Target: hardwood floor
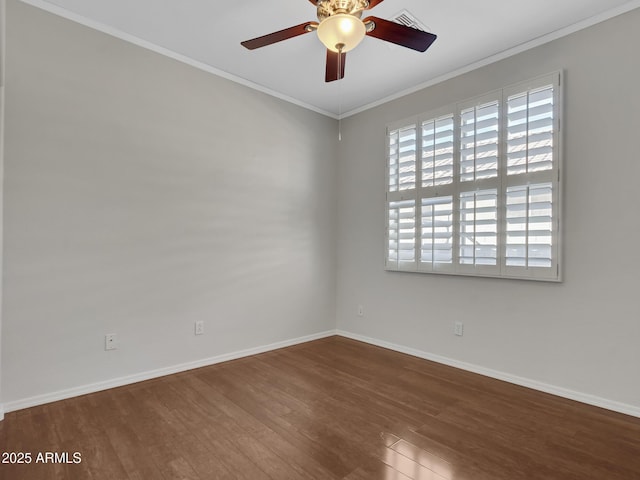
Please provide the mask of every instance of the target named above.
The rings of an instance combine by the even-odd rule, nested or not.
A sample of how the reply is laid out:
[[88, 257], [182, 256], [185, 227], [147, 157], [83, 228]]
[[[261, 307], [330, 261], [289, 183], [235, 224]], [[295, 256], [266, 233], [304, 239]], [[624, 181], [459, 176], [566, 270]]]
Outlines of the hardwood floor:
[[[104, 480], [224, 479], [465, 480], [591, 480], [640, 480], [640, 419], [591, 407], [340, 337], [333, 337], [260, 355], [7, 414], [0, 426], [0, 452], [31, 452], [33, 463], [20, 465], [0, 464], [1, 480], [96, 479]], [[68, 462], [73, 462], [74, 451], [81, 453], [81, 463], [47, 463], [35, 462], [38, 452], [69, 452]]]

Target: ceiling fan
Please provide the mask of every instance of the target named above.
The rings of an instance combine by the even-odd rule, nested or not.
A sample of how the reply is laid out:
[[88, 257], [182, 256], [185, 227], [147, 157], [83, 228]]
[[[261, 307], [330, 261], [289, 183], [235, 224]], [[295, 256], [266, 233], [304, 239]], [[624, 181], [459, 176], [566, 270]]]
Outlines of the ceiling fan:
[[317, 17], [320, 22], [308, 22], [249, 40], [240, 43], [245, 47], [251, 50], [269, 45], [304, 34], [316, 31], [320, 40], [327, 48], [325, 81], [329, 82], [342, 79], [344, 75], [346, 53], [354, 48], [367, 36], [373, 37], [421, 52], [426, 51], [436, 39], [436, 35], [419, 30], [387, 20], [372, 16], [361, 19], [363, 12], [372, 9], [384, 0], [309, 0], [317, 9]]

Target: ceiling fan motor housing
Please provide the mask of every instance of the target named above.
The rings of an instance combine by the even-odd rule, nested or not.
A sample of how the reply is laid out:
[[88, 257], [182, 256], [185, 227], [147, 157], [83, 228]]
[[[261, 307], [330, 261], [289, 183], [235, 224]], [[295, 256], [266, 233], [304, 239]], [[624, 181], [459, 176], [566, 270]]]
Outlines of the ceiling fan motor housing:
[[327, 18], [337, 14], [345, 14], [352, 15], [358, 18], [361, 18], [363, 12], [369, 5], [369, 0], [319, 0], [317, 4], [317, 16], [319, 21], [321, 22]]

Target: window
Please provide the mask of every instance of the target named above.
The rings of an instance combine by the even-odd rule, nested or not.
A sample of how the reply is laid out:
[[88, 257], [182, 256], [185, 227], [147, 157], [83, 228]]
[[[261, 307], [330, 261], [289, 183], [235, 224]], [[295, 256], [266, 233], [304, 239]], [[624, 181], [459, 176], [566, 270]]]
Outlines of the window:
[[560, 73], [506, 88], [387, 127], [387, 205], [386, 268], [392, 270], [533, 279], [560, 281], [560, 152], [559, 145]]

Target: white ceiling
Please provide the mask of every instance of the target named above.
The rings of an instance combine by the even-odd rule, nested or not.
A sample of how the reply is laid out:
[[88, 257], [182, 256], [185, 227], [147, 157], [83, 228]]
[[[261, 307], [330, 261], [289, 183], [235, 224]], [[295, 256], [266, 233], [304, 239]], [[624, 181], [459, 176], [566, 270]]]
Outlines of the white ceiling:
[[365, 14], [389, 19], [406, 9], [439, 37], [427, 53], [420, 53], [368, 37], [347, 56], [345, 80], [324, 83], [325, 50], [314, 32], [253, 51], [244, 49], [239, 42], [309, 21], [317, 21], [315, 7], [307, 0], [245, 0], [241, 1], [199, 0], [22, 0], [29, 3], [138, 44], [331, 116], [345, 116], [382, 101], [440, 80], [474, 66], [533, 46], [640, 6], [640, 0], [456, 0], [386, 0]]

